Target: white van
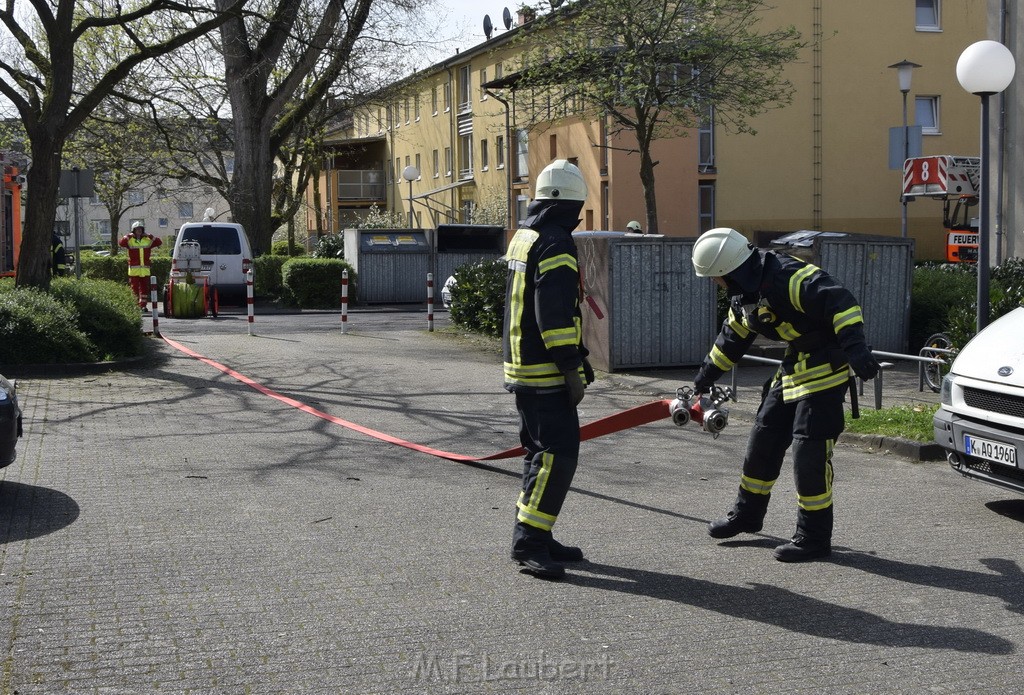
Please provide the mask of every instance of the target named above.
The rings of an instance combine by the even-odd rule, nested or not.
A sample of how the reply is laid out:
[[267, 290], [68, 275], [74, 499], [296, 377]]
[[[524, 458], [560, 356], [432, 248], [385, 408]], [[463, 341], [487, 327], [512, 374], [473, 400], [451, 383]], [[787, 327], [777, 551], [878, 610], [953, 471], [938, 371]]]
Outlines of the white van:
[[199, 222], [183, 224], [178, 233], [172, 258], [172, 269], [177, 268], [177, 262], [181, 257], [181, 245], [185, 242], [199, 242], [202, 272], [209, 276], [209, 287], [216, 290], [219, 303], [241, 305], [246, 304], [246, 273], [252, 266], [252, 256], [251, 247], [244, 229], [240, 224], [219, 222]]

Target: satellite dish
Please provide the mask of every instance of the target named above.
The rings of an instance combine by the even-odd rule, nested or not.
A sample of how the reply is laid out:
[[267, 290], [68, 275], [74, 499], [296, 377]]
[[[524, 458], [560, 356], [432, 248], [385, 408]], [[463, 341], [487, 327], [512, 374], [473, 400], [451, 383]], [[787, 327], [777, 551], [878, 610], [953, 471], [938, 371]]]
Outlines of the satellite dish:
[[493, 29], [492, 22], [489, 15], [485, 15], [483, 19], [483, 30], [486, 38], [490, 39]]
[[507, 6], [503, 10], [503, 14], [502, 16], [504, 25], [506, 30], [511, 29], [512, 25], [512, 16], [510, 11]]
[[563, 0], [549, 0], [552, 10], [556, 9], [562, 4]]

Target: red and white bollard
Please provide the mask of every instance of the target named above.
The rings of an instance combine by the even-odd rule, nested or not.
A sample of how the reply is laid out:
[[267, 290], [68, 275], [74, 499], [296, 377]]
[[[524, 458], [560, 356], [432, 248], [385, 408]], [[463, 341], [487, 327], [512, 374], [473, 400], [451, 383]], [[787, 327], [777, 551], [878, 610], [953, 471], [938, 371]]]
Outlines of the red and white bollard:
[[254, 311], [254, 299], [253, 276], [253, 272], [250, 268], [246, 273], [247, 312], [248, 330], [248, 335], [253, 335]]
[[433, 332], [434, 312], [434, 297], [433, 274], [428, 272], [427, 277], [427, 308], [428, 328], [428, 332]]
[[347, 270], [343, 270], [341, 284], [341, 306], [342, 334], [347, 333], [348, 325], [348, 274]]
[[150, 295], [153, 333], [156, 337], [160, 337], [160, 334], [158, 326], [158, 311], [157, 288], [157, 280], [155, 275], [150, 274]]

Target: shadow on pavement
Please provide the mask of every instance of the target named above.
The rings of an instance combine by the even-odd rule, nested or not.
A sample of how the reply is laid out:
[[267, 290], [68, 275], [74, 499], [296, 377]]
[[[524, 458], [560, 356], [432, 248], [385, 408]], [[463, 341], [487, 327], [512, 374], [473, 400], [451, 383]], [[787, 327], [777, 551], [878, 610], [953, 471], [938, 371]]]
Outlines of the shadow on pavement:
[[588, 563], [580, 566], [579, 571], [566, 575], [564, 582], [592, 588], [615, 591], [685, 604], [736, 618], [760, 622], [793, 632], [856, 643], [896, 647], [916, 647], [988, 654], [1008, 654], [1014, 651], [1013, 643], [995, 635], [969, 628], [943, 627], [891, 621], [862, 610], [839, 606], [767, 584], [751, 584], [746, 588], [680, 576], [601, 564]]
[[80, 512], [78, 504], [68, 495], [53, 489], [9, 481], [0, 481], [0, 545], [44, 536], [69, 526], [76, 520]]

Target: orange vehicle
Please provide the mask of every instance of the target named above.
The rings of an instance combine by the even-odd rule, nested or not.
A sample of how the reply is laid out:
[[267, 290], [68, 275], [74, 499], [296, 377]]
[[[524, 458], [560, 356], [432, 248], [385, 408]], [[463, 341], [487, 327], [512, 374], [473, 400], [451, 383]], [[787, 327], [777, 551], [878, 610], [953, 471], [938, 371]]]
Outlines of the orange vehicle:
[[973, 209], [979, 202], [978, 191], [980, 158], [945, 155], [909, 158], [904, 162], [903, 200], [911, 200], [923, 196], [943, 201], [943, 226], [947, 230], [946, 251], [946, 262], [976, 262], [978, 257], [978, 219], [972, 216]]
[[22, 230], [21, 209], [21, 193], [24, 180], [17, 167], [6, 162], [3, 153], [0, 153], [0, 166], [2, 166], [3, 179], [0, 191], [0, 276], [14, 276], [16, 268], [21, 241]]

